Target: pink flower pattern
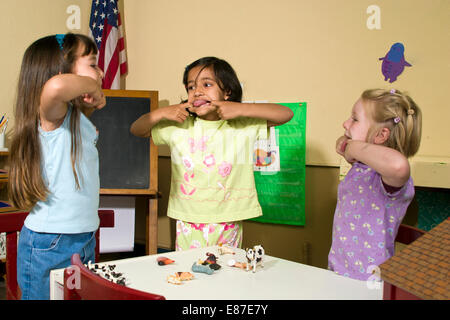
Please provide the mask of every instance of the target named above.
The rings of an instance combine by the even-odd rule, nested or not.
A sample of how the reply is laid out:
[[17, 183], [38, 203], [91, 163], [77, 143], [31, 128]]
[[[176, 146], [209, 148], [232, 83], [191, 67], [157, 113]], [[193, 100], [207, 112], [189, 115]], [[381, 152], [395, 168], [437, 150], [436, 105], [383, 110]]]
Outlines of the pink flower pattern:
[[224, 161], [219, 165], [218, 170], [220, 175], [224, 178], [228, 176], [231, 172], [232, 168], [232, 165], [229, 163], [225, 161]]
[[194, 162], [192, 160], [189, 156], [183, 156], [182, 159], [183, 164], [187, 170], [193, 170], [194, 166]]
[[208, 154], [210, 155], [207, 155], [204, 159], [203, 163], [209, 168], [215, 165], [215, 159], [213, 154]]
[[180, 188], [181, 192], [186, 195], [190, 195], [189, 196], [193, 194], [196, 190], [195, 186], [192, 190], [189, 191], [187, 190], [186, 189], [182, 183], [180, 186]]
[[186, 182], [189, 182], [190, 179], [194, 178], [194, 173], [190, 174], [187, 172], [184, 174], [184, 178]]
[[208, 139], [208, 137], [207, 136], [203, 136], [203, 137], [197, 140], [197, 141], [192, 138], [188, 138], [188, 142], [191, 154], [192, 153], [193, 153], [197, 150], [201, 151], [205, 151], [206, 149], [206, 142]]
[[235, 224], [233, 223], [223, 223], [224, 227], [224, 231], [228, 231], [226, 230], [231, 229], [235, 228]]

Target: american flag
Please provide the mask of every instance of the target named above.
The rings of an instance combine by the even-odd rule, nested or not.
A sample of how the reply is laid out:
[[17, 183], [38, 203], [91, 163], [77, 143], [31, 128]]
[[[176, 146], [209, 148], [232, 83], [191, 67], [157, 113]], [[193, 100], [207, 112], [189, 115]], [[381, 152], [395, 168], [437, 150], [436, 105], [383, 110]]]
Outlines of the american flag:
[[96, 43], [99, 51], [97, 56], [99, 69], [102, 69], [105, 75], [103, 81], [102, 88], [107, 89], [120, 89], [120, 76], [127, 72], [127, 65], [121, 20], [118, 8], [118, 0], [93, 0], [92, 3], [90, 21], [90, 28], [92, 36]]

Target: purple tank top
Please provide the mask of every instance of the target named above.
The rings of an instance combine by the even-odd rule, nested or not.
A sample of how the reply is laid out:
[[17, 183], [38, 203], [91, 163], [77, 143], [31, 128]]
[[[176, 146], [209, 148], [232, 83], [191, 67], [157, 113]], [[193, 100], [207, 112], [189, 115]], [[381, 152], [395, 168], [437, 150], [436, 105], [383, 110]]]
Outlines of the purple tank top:
[[414, 195], [414, 186], [411, 176], [404, 186], [393, 193], [388, 193], [384, 186], [380, 175], [365, 164], [356, 162], [338, 187], [338, 196], [333, 225], [332, 243], [328, 259], [328, 265], [329, 269], [341, 275], [361, 280], [366, 280], [371, 276], [375, 266], [380, 265], [394, 254], [394, 242], [399, 226]]

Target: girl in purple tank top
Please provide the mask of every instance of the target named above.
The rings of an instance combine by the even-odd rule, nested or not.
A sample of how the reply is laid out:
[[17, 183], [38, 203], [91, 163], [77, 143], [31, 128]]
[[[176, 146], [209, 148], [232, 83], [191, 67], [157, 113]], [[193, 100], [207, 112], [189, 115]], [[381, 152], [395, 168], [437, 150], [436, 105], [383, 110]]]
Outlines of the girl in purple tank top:
[[328, 258], [328, 268], [338, 274], [361, 280], [368, 280], [377, 267], [394, 254], [394, 243], [399, 226], [414, 195], [414, 187], [407, 158], [415, 154], [419, 148], [421, 135], [421, 110], [409, 96], [393, 89], [389, 90], [376, 89], [364, 91], [353, 107], [351, 115], [343, 124], [346, 133], [336, 141], [336, 152], [344, 157], [353, 166], [338, 187], [337, 204], [334, 217], [332, 243]]

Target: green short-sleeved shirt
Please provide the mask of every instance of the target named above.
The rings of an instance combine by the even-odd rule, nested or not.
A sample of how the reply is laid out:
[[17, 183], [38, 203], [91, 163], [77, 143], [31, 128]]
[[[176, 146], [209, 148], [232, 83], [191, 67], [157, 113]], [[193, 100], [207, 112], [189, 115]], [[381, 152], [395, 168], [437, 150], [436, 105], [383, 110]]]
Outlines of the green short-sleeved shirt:
[[253, 174], [253, 153], [255, 141], [259, 139], [267, 139], [267, 120], [248, 118], [241, 118], [230, 120], [209, 121], [190, 117], [181, 124], [171, 121], [162, 121], [152, 128], [152, 139], [156, 145], [166, 144], [171, 148], [172, 170], [171, 187], [168, 208], [168, 216], [175, 219], [197, 223], [214, 223], [244, 220], [262, 215], [262, 210], [259, 204]]

